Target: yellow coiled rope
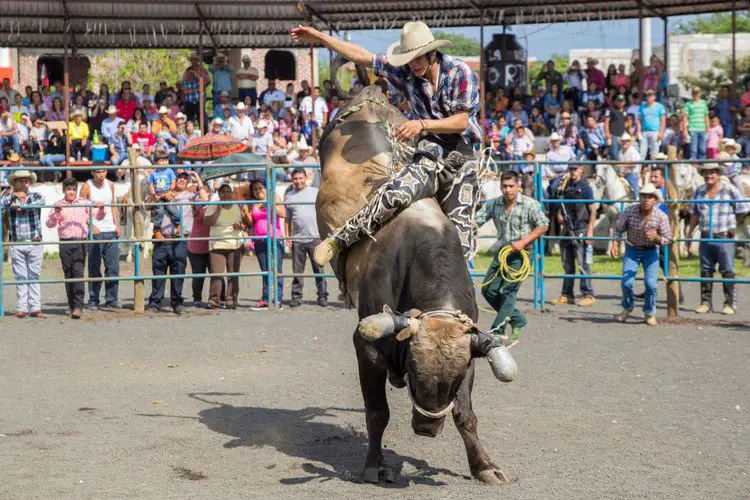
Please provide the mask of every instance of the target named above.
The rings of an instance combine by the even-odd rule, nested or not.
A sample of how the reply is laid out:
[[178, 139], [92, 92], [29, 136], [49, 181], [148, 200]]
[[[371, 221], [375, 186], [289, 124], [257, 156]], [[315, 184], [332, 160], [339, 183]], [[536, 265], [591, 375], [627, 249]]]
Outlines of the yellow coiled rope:
[[508, 258], [514, 251], [510, 245], [507, 245], [498, 252], [497, 258], [499, 263], [499, 267], [493, 276], [488, 280], [479, 285], [477, 288], [482, 288], [490, 284], [500, 275], [504, 281], [513, 283], [520, 282], [528, 278], [531, 272], [531, 264], [528, 252], [524, 249], [520, 250], [522, 261], [520, 267], [517, 269], [512, 268], [508, 262]]

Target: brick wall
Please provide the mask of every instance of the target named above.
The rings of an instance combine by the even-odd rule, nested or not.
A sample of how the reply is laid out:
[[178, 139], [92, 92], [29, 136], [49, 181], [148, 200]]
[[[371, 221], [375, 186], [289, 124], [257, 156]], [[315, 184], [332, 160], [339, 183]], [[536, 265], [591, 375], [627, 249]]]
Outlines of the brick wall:
[[[19, 60], [19, 83], [18, 88], [23, 89], [26, 85], [30, 85], [36, 89], [38, 85], [38, 62], [39, 56], [35, 54], [24, 54], [22, 49], [20, 49]], [[77, 57], [69, 57], [69, 76], [71, 87], [74, 87], [79, 84], [86, 81], [90, 66], [90, 61], [87, 56]], [[59, 54], [50, 54], [50, 57], [57, 57]]]
[[[225, 52], [229, 59], [230, 64], [235, 68], [235, 71], [241, 67], [241, 59], [244, 54], [250, 55], [252, 64], [259, 71], [258, 90], [258, 94], [267, 88], [267, 78], [264, 73], [265, 61], [265, 56], [269, 49], [236, 49]], [[310, 53], [310, 49], [288, 49], [295, 56], [296, 66], [296, 81], [290, 82], [295, 84], [295, 91], [301, 90], [301, 81], [306, 80], [312, 83]], [[276, 87], [284, 92], [289, 81], [284, 81], [278, 80]]]

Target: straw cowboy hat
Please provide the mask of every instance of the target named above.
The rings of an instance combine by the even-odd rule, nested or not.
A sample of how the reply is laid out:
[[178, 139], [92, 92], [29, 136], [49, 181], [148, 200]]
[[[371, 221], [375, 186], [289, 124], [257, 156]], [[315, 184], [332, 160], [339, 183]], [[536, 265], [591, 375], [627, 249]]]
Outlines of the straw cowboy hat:
[[26, 178], [30, 178], [32, 184], [36, 183], [37, 177], [35, 173], [28, 170], [18, 170], [8, 175], [7, 182], [8, 180], [8, 184], [12, 185], [16, 180]]
[[653, 158], [653, 159], [657, 161], [661, 161], [668, 160], [668, 155], [660, 152], [661, 153], [656, 153]]
[[632, 142], [632, 136], [628, 133], [624, 133], [620, 138], [620, 142]]
[[245, 106], [244, 102], [239, 102], [235, 107], [236, 110], [238, 111], [242, 111], [246, 109], [246, 104]]
[[117, 113], [117, 108], [113, 105], [111, 105], [106, 109], [106, 113], [109, 114], [113, 114]]
[[740, 146], [733, 138], [725, 138], [721, 141], [721, 145], [722, 149], [731, 148], [737, 150], [741, 147]]
[[712, 170], [717, 170], [721, 174], [723, 173], [724, 169], [723, 165], [721, 165], [718, 163], [704, 163], [697, 166], [698, 171], [701, 173]]
[[20, 162], [20, 158], [19, 154], [14, 151], [10, 153], [8, 157], [8, 161], [13, 162]]
[[386, 53], [388, 63], [392, 66], [402, 66], [407, 64], [416, 58], [429, 52], [451, 44], [449, 40], [435, 40], [428, 26], [424, 22], [418, 21], [413, 22], [407, 22], [403, 27], [401, 32], [400, 41], [392, 44], [388, 49]]
[[591, 57], [588, 57], [586, 61], [587, 64], [592, 63], [595, 65], [599, 64], [599, 60], [595, 58]]
[[657, 201], [663, 202], [663, 197], [660, 189], [658, 189], [651, 183], [646, 183], [641, 189], [639, 193], [641, 195], [649, 195], [654, 196], [659, 200]]
[[554, 132], [549, 136], [548, 141], [550, 143], [554, 141], [561, 141], [562, 139], [562, 137], [556, 132]]
[[160, 115], [165, 114], [167, 114], [169, 111], [167, 107], [165, 106], [161, 106], [158, 111], [158, 112]]

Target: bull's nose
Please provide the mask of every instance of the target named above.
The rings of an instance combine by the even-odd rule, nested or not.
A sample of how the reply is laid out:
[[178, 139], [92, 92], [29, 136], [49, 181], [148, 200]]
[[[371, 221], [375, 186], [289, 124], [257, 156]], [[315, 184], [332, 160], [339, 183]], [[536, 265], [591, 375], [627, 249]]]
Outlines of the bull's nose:
[[433, 438], [439, 435], [443, 428], [445, 420], [445, 418], [437, 419], [428, 419], [414, 411], [412, 422], [412, 426], [415, 433], [420, 436], [430, 437]]

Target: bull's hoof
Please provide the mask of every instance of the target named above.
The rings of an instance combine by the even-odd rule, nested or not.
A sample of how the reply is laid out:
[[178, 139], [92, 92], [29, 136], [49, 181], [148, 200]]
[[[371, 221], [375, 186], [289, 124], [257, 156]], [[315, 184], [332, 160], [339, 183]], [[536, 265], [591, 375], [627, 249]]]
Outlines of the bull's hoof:
[[362, 477], [363, 481], [367, 483], [375, 483], [373, 484], [379, 483], [380, 479], [380, 467], [367, 467], [363, 472]]
[[388, 467], [381, 467], [380, 470], [380, 479], [385, 482], [390, 483], [394, 483], [395, 481], [395, 474], [392, 468]]
[[477, 478], [482, 482], [486, 484], [494, 485], [503, 484], [508, 482], [507, 478], [501, 470], [497, 469], [488, 469], [478, 473]]

